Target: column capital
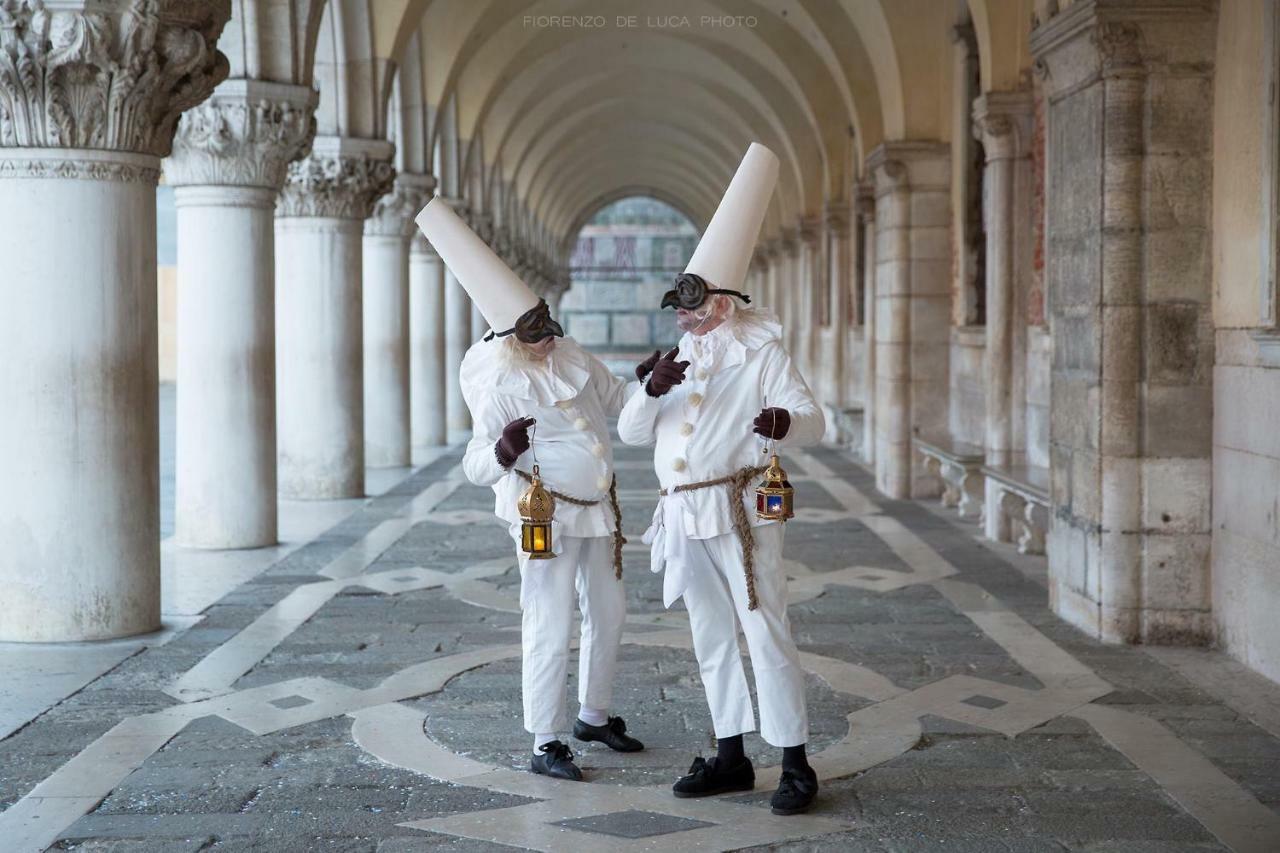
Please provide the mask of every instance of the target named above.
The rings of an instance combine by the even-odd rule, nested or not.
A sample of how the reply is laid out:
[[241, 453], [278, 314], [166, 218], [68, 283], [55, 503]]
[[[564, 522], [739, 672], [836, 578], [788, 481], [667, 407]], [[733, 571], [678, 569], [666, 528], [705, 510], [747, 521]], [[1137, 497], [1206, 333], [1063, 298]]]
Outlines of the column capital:
[[397, 174], [390, 191], [376, 199], [370, 217], [365, 220], [364, 234], [374, 236], [386, 236], [411, 237], [417, 230], [414, 224], [414, 217], [426, 204], [435, 188], [435, 179], [432, 175], [406, 172]]
[[363, 220], [369, 216], [376, 200], [392, 188], [395, 176], [392, 160], [394, 146], [389, 141], [334, 137], [317, 137], [310, 153], [304, 158], [289, 165], [287, 178], [277, 203], [277, 217], [324, 217]]
[[220, 84], [208, 100], [185, 113], [178, 125], [171, 154], [163, 163], [166, 182], [172, 186], [206, 185], [257, 187], [279, 191], [284, 183], [289, 163], [307, 155], [315, 135], [315, 113], [319, 93], [308, 87], [245, 79], [231, 79]]
[[1214, 57], [1217, 4], [1211, 0], [1166, 0], [1160, 3], [1146, 3], [1139, 0], [1077, 0], [1066, 7], [1051, 7], [1051, 13], [1033, 20], [1030, 47], [1036, 71], [1049, 94], [1069, 90], [1102, 77], [1145, 75], [1150, 59], [1165, 67], [1201, 68]]
[[800, 245], [800, 233], [798, 228], [789, 228], [783, 227], [780, 232], [778, 247], [784, 256], [791, 257], [795, 257], [798, 253]]
[[855, 193], [854, 205], [858, 217], [863, 220], [874, 220], [875, 214], [875, 190], [874, 183], [868, 179], [856, 184], [854, 189]]
[[868, 155], [866, 163], [867, 171], [873, 181], [877, 195], [903, 188], [950, 190], [950, 162], [949, 145], [932, 141], [895, 141], [882, 143]]
[[822, 218], [816, 215], [802, 217], [797, 224], [797, 235], [806, 248], [814, 249], [818, 247], [822, 234]]
[[829, 201], [824, 208], [824, 219], [827, 229], [841, 235], [847, 235], [849, 229], [851, 206], [847, 201]]
[[987, 162], [1003, 159], [1014, 159], [1029, 156], [1032, 138], [1034, 110], [1032, 94], [1026, 90], [1002, 92], [989, 92], [975, 99], [973, 106], [973, 135], [983, 143]]
[[229, 61], [215, 46], [231, 11], [226, 0], [190, 0], [184, 3], [130, 2], [103, 3], [86, 0], [63, 0], [57, 3], [5, 2], [0, 13], [0, 148], [62, 148], [107, 150], [165, 157], [170, 151], [176, 126], [183, 111], [203, 101], [229, 73]]

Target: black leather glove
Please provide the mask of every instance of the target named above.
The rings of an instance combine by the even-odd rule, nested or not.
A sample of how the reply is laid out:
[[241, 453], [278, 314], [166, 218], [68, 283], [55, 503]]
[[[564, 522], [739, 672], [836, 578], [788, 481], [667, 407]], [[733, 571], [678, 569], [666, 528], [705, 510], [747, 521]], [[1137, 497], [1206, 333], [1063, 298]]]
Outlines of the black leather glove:
[[644, 382], [646, 378], [653, 370], [660, 358], [660, 350], [655, 350], [653, 354], [635, 367], [635, 375], [640, 382]]
[[528, 417], [514, 420], [505, 426], [501, 436], [495, 444], [495, 454], [500, 464], [505, 468], [511, 468], [519, 456], [530, 448], [528, 430], [535, 422], [534, 418]]
[[776, 440], [781, 440], [787, 435], [791, 422], [791, 417], [787, 409], [777, 407], [763, 408], [761, 412], [754, 420], [753, 424], [755, 433], [769, 439]]
[[647, 393], [653, 397], [660, 397], [670, 391], [673, 386], [683, 383], [686, 370], [691, 362], [687, 361], [674, 361], [678, 351], [678, 347], [671, 350], [658, 360], [645, 387]]

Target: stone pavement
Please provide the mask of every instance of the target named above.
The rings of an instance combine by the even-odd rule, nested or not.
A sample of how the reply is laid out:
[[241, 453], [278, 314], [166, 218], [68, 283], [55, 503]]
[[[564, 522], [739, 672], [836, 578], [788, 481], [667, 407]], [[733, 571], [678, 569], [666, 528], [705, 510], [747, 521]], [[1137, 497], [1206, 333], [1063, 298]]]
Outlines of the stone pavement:
[[182, 851], [186, 850], [365, 851], [564, 849], [675, 850], [1275, 851], [1280, 849], [1280, 707], [1275, 686], [1247, 674], [1213, 680], [1228, 665], [1211, 653], [1156, 653], [1092, 643], [1047, 612], [1041, 563], [976, 539], [977, 531], [918, 503], [881, 500], [863, 469], [832, 449], [790, 454], [785, 461], [798, 491], [799, 516], [786, 528], [793, 625], [809, 676], [813, 762], [826, 781], [817, 810], [805, 817], [777, 818], [766, 809], [779, 753], [749, 735], [760, 786], [750, 795], [695, 801], [673, 799], [668, 786], [713, 739], [682, 609], [665, 611], [639, 535], [653, 511], [656, 482], [645, 451], [619, 448], [620, 482], [629, 536], [625, 566], [630, 613], [615, 707], [649, 749], [626, 757], [591, 744], [576, 750], [590, 784], [558, 783], [526, 772], [529, 739], [520, 722], [517, 585], [511, 542], [492, 514], [492, 492], [463, 483], [454, 451], [414, 474], [205, 609], [203, 619], [165, 644], [143, 649], [0, 741], [0, 850]]

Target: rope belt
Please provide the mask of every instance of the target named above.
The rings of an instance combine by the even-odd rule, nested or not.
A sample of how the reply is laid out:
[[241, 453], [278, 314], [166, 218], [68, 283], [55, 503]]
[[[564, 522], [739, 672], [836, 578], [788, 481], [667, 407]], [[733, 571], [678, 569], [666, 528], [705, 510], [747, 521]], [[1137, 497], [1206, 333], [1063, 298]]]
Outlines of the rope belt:
[[[688, 492], [728, 484], [731, 498], [730, 507], [733, 527], [742, 548], [745, 579], [748, 598], [748, 610], [756, 610], [758, 604], [755, 586], [754, 563], [754, 538], [751, 525], [743, 501], [744, 492], [752, 480], [764, 473], [768, 466], [746, 466], [731, 474], [713, 479], [678, 485], [670, 489], [671, 493]], [[661, 489], [659, 494], [665, 498], [668, 494], [668, 489]]]
[[[609, 488], [608, 497], [615, 521], [615, 530], [613, 534], [615, 579], [622, 579], [622, 554], [623, 546], [627, 541], [623, 535], [621, 510], [616, 491], [616, 475], [611, 480]], [[596, 506], [600, 504], [600, 500], [586, 500], [563, 494], [554, 490], [548, 489], [549, 494], [557, 501], [562, 501], [571, 505], [585, 507]], [[531, 475], [523, 470], [513, 469], [515, 473], [527, 482], [533, 481]]]

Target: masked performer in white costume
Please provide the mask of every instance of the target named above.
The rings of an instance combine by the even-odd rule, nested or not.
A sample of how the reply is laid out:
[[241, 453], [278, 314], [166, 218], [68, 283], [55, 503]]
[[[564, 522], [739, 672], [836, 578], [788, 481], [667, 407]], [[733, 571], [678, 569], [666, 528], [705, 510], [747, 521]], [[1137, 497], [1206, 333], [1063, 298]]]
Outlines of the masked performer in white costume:
[[[606, 417], [617, 415], [628, 396], [640, 386], [613, 376], [605, 365], [564, 334], [545, 303], [438, 197], [419, 213], [417, 224], [494, 330], [470, 348], [461, 365], [460, 386], [473, 418], [474, 434], [463, 459], [464, 473], [473, 484], [494, 487], [496, 515], [511, 526], [520, 568], [523, 658], [522, 685], [525, 728], [534, 735], [533, 772], [578, 781], [583, 777], [562, 737], [569, 729], [565, 697], [573, 618], [572, 605], [575, 589], [582, 616], [579, 664], [579, 715], [572, 728], [577, 740], [602, 742], [620, 752], [643, 750], [643, 744], [628, 735], [622, 717], [609, 716], [617, 656], [625, 615], [625, 597], [621, 574], [621, 527], [613, 476], [613, 457]], [[521, 519], [516, 505], [528, 485], [534, 457], [557, 506], [551, 534], [557, 557], [530, 562], [521, 547]]]
[[797, 447], [816, 443], [824, 433], [824, 415], [780, 342], [781, 329], [770, 311], [748, 308], [749, 296], [739, 292], [778, 174], [778, 158], [762, 144], [751, 145], [685, 271], [663, 299], [662, 307], [674, 307], [683, 338], [657, 362], [647, 383], [627, 402], [618, 424], [619, 435], [627, 445], [655, 445], [655, 464], [662, 496], [645, 541], [651, 544], [654, 571], [665, 569], [664, 604], [684, 598], [717, 741], [717, 756], [698, 759], [673, 788], [676, 797], [695, 797], [754, 788], [754, 770], [743, 749], [742, 734], [755, 729], [752, 705], [738, 645], [738, 624], [745, 635], [754, 668], [763, 740], [783, 749], [782, 772], [772, 803], [775, 814], [805, 812], [817, 794], [817, 779], [805, 756], [808, 728], [803, 675], [786, 612], [787, 586], [781, 563], [783, 524], [756, 518], [753, 488], [765, 469], [767, 441]]

